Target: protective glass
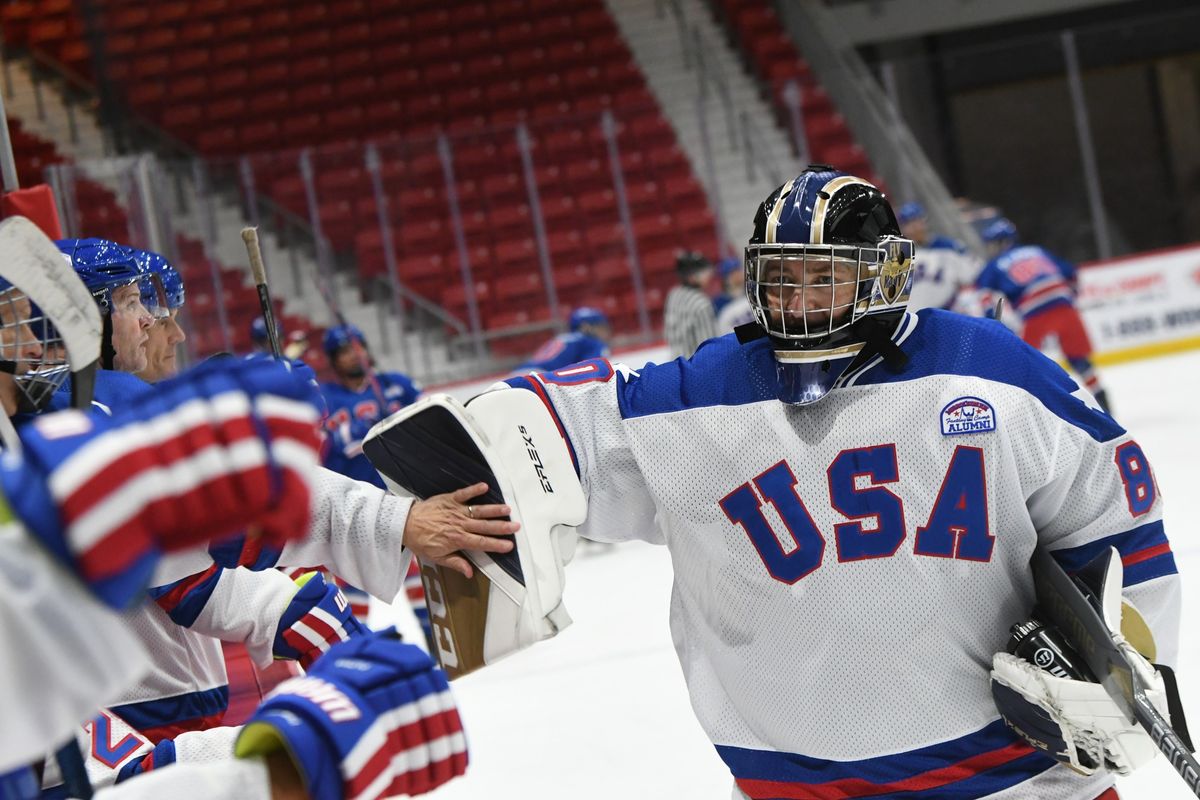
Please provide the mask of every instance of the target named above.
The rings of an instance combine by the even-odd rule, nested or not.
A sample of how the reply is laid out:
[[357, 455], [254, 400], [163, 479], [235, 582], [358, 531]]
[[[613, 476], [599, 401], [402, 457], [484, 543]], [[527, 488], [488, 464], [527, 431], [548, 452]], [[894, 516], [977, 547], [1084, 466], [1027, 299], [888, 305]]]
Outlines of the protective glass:
[[171, 306], [161, 277], [155, 273], [144, 277], [139, 283], [139, 289], [142, 304], [155, 320], [168, 317]]

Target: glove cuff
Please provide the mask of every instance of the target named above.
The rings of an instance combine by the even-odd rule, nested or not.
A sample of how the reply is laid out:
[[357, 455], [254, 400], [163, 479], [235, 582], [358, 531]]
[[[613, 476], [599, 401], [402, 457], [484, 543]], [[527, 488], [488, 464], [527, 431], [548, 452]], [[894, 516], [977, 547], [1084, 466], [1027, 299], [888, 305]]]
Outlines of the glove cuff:
[[375, 719], [363, 715], [364, 701], [353, 691], [312, 676], [290, 679], [279, 685], [245, 725], [235, 744], [235, 755], [240, 758], [270, 754], [283, 749], [290, 755], [313, 800], [343, 800], [343, 779], [339, 768], [343, 757], [335, 743], [339, 741], [356, 741]]

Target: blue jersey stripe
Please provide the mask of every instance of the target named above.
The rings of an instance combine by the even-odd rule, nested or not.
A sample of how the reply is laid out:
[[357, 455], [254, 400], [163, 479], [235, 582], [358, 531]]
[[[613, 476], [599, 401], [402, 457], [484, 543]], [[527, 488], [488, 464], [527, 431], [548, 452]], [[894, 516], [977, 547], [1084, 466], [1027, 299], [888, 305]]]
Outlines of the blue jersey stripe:
[[229, 697], [228, 686], [223, 685], [212, 689], [111, 707], [110, 710], [137, 730], [144, 730], [177, 723], [222, 712], [228, 707]]
[[175, 623], [184, 627], [190, 627], [207, 604], [221, 577], [223, 570], [215, 566], [206, 571], [163, 586], [150, 589], [149, 593], [167, 613]]
[[1110, 547], [1116, 547], [1124, 563], [1124, 586], [1135, 585], [1155, 578], [1177, 573], [1176, 565], [1168, 543], [1163, 524], [1160, 520], [1090, 542], [1080, 546], [1052, 551], [1053, 557], [1069, 572], [1076, 572], [1095, 558], [1104, 550]]
[[1054, 760], [1033, 750], [1006, 727], [1002, 720], [996, 720], [978, 731], [959, 738], [910, 751], [854, 761], [835, 761], [794, 754], [717, 745], [718, 752], [738, 781], [739, 786], [754, 798], [770, 799], [777, 792], [786, 797], [797, 797], [805, 787], [815, 797], [868, 797], [913, 796], [914, 787], [921, 786], [921, 798], [969, 798], [982, 797], [1029, 779], [1053, 766]]
[[[915, 315], [916, 323], [898, 345], [911, 359], [905, 368], [894, 371], [878, 362], [858, 373], [857, 368], [852, 380], [855, 386], [904, 382], [939, 375], [972, 377], [1016, 387], [1031, 394], [1050, 412], [1102, 443], [1123, 435], [1126, 431], [1107, 415], [1072, 394], [1080, 388], [1056, 363], [1020, 340], [997, 321], [971, 318], [938, 309], [924, 309]], [[775, 361], [771, 343], [766, 337], [741, 346], [731, 334], [706, 341], [689, 360], [681, 359], [649, 366], [618, 384], [618, 402], [623, 419], [708, 407], [741, 405], [777, 399]]]

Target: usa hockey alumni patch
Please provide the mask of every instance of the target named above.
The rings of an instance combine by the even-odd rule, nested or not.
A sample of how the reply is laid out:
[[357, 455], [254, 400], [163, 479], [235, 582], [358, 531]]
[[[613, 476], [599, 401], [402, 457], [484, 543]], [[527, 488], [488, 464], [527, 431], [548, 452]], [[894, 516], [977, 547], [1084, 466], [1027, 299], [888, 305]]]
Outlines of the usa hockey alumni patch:
[[941, 413], [941, 433], [946, 436], [992, 431], [996, 429], [996, 416], [992, 407], [988, 402], [976, 397], [967, 396], [955, 399], [944, 407]]

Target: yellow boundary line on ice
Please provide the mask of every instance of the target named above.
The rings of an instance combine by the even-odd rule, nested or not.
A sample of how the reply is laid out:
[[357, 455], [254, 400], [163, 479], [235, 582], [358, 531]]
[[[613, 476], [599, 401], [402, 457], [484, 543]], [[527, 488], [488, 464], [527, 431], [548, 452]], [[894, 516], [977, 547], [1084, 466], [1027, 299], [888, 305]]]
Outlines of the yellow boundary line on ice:
[[1200, 335], [1166, 342], [1161, 342], [1095, 354], [1093, 360], [1097, 366], [1107, 366], [1147, 358], [1175, 353], [1193, 349], [1200, 349]]

